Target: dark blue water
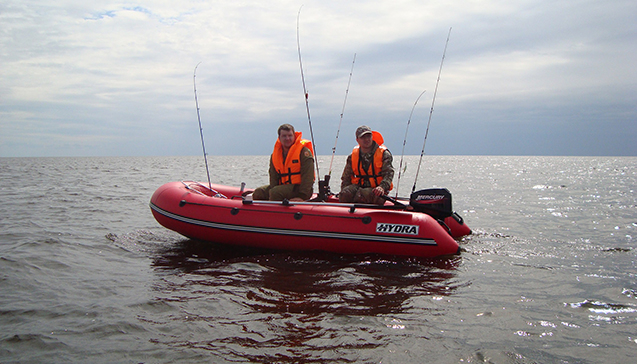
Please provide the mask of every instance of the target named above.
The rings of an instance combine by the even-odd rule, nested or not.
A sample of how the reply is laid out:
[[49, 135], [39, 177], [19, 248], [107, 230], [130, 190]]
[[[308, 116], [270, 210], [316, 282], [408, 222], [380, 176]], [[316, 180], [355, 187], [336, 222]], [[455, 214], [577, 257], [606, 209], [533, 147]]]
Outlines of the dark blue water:
[[[141, 158], [0, 158], [0, 363], [161, 363], [165, 362], [264, 363], [423, 363], [489, 362], [494, 363], [632, 363], [637, 352], [637, 294], [635, 238], [637, 234], [637, 158], [513, 157], [425, 157], [417, 187], [448, 187], [453, 194], [455, 208], [476, 232], [461, 242], [463, 253], [452, 258], [420, 259], [370, 255], [357, 256], [312, 252], [280, 252], [227, 247], [188, 240], [157, 225], [147, 205], [154, 190], [166, 181], [206, 179], [202, 157]], [[254, 187], [267, 182], [267, 156], [253, 157], [211, 157], [212, 182]], [[418, 158], [407, 157], [407, 167], [400, 185], [401, 195], [407, 195], [413, 183]], [[331, 186], [336, 190], [345, 157], [336, 158]], [[328, 157], [321, 159], [321, 174], [328, 173]]]

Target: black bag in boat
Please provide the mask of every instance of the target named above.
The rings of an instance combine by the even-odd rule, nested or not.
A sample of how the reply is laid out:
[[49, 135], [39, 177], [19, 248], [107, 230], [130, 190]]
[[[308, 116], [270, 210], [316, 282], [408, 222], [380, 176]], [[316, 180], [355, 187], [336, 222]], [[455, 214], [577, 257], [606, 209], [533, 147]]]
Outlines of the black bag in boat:
[[410, 195], [410, 205], [416, 211], [425, 213], [439, 220], [443, 220], [453, 214], [452, 205], [452, 197], [450, 192], [445, 188], [433, 188], [429, 189], [425, 189], [414, 192]]

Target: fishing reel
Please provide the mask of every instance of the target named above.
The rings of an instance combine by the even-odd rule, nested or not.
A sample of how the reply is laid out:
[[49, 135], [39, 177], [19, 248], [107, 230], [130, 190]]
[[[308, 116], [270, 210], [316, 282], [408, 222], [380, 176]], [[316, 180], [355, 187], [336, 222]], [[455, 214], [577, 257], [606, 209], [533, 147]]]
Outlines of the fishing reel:
[[323, 180], [319, 180], [318, 184], [319, 186], [319, 190], [317, 199], [320, 201], [325, 201], [332, 195], [329, 184], [330, 179], [331, 175], [325, 175]]

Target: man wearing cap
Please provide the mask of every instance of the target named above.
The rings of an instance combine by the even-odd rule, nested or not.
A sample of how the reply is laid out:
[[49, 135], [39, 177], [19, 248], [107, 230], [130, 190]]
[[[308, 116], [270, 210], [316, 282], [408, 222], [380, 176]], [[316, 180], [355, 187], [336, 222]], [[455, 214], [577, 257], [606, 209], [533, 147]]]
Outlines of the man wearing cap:
[[278, 138], [270, 158], [269, 169], [270, 184], [256, 188], [251, 197], [255, 200], [281, 201], [285, 199], [292, 201], [301, 201], [309, 199], [313, 195], [314, 173], [314, 161], [311, 141], [302, 138], [302, 132], [296, 132], [291, 124], [283, 124], [278, 129]]
[[358, 144], [348, 157], [341, 179], [341, 189], [339, 196], [339, 202], [353, 202], [383, 205], [385, 201], [381, 196], [387, 195], [393, 187], [392, 183], [394, 172], [392, 164], [393, 158], [390, 151], [385, 147], [382, 135], [376, 131], [372, 131], [370, 127], [364, 125], [357, 128], [355, 135]]

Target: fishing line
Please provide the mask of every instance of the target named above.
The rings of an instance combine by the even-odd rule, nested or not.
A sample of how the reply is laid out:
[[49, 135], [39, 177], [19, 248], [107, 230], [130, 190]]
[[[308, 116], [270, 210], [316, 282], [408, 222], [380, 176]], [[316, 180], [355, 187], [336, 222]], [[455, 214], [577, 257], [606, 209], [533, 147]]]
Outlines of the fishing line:
[[207, 155], [205, 148], [203, 132], [200, 116], [200, 109], [198, 103], [197, 93], [196, 86], [196, 72], [197, 68], [201, 62], [199, 62], [196, 66], [193, 73], [193, 78], [194, 94], [196, 105], [197, 115], [199, 126], [202, 145], [203, 153], [204, 158], [206, 167], [206, 171], [210, 190], [214, 191], [211, 186], [211, 182], [209, 170], [208, 166]]
[[421, 97], [423, 96], [426, 91], [425, 89], [418, 97], [415, 102], [410, 113], [409, 118], [407, 124], [405, 135], [403, 142], [401, 157], [399, 167], [399, 172], [397, 180], [396, 191], [395, 199], [396, 197], [397, 199], [398, 195], [398, 194], [401, 176], [402, 172], [402, 168], [406, 141], [408, 135], [408, 131], [413, 113], [416, 106]]
[[345, 108], [348, 95], [352, 76], [353, 71], [356, 58], [356, 52], [353, 59], [352, 64], [349, 76], [349, 78], [345, 94], [345, 98], [340, 116], [339, 125], [337, 130], [335, 143], [332, 149], [332, 155], [328, 175], [331, 176], [333, 163], [338, 140], [340, 132], [342, 122]]
[[[318, 158], [316, 154], [316, 150], [311, 119], [310, 115], [309, 102], [308, 98], [309, 96], [306, 87], [302, 63], [301, 50], [300, 46], [299, 23], [300, 16], [302, 5], [298, 11], [297, 18], [297, 45], [302, 82], [306, 108], [309, 125], [313, 151], [312, 151], [314, 155], [317, 174], [317, 176], [320, 176], [318, 162]], [[319, 178], [320, 183], [320, 177]]]
[[432, 104], [431, 107], [428, 121], [425, 135], [422, 149], [414, 183], [412, 189], [412, 194], [415, 190], [417, 181], [423, 156], [425, 151], [425, 147], [429, 130], [431, 120], [434, 108], [435, 98], [436, 100], [437, 91], [440, 79], [441, 72], [445, 58], [447, 47], [449, 41], [450, 35], [452, 28], [450, 27], [444, 49], [440, 66], [437, 80], [432, 100]]

